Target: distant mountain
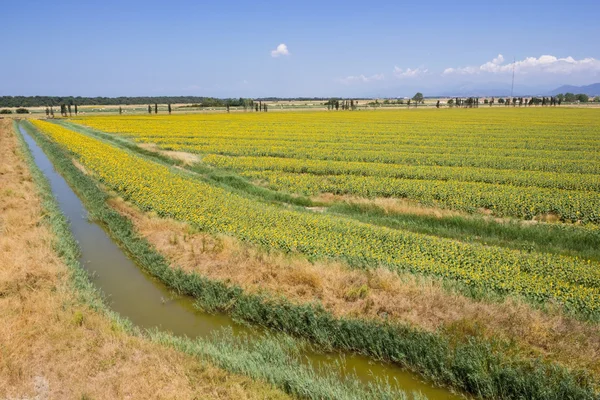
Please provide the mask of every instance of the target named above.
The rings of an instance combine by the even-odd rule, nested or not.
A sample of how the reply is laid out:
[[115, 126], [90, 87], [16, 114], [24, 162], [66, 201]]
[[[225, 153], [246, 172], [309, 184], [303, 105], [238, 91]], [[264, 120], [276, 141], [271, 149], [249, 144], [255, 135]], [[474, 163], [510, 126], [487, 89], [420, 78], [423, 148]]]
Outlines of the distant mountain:
[[594, 83], [594, 84], [583, 86], [564, 85], [553, 90], [547, 93], [547, 95], [554, 95], [568, 93], [581, 94], [585, 94], [589, 96], [596, 96], [600, 95], [600, 83]]

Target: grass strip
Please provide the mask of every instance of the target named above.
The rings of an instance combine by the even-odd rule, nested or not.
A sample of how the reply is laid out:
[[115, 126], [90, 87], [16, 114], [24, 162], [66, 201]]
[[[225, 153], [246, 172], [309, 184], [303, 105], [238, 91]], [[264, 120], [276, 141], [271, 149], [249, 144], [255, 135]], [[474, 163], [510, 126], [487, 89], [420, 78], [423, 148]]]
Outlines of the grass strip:
[[497, 222], [475, 217], [471, 218], [459, 216], [445, 216], [441, 217], [422, 215], [389, 213], [380, 207], [374, 205], [339, 202], [328, 208], [327, 212], [353, 218], [370, 224], [459, 240], [465, 242], [484, 244], [534, 252], [551, 253], [600, 261], [600, 230], [596, 227], [591, 227], [562, 224], [541, 224], [525, 225], [517, 221]]

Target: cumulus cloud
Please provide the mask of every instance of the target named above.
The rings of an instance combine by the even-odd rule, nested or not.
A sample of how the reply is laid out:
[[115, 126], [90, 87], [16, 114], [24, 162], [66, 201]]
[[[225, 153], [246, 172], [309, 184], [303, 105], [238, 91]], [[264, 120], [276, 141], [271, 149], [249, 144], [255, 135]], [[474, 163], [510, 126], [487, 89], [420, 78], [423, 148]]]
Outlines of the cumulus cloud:
[[380, 81], [385, 79], [384, 75], [382, 74], [375, 74], [370, 76], [366, 76], [361, 74], [362, 75], [354, 76], [348, 76], [344, 78], [339, 79], [339, 83], [340, 82], [344, 84], [363, 83], [367, 83], [375, 81]]
[[282, 43], [278, 45], [276, 49], [271, 51], [271, 56], [275, 58], [282, 56], [288, 56], [291, 54], [288, 49], [287, 45], [283, 43]]
[[496, 58], [479, 66], [471, 66], [455, 68], [448, 68], [443, 71], [444, 75], [454, 74], [465, 75], [471, 75], [485, 73], [512, 73], [514, 67], [515, 73], [525, 74], [532, 73], [569, 74], [580, 72], [600, 72], [600, 61], [593, 58], [586, 58], [577, 60], [572, 57], [560, 58], [550, 55], [543, 55], [538, 58], [534, 57], [529, 57], [512, 63], [504, 64], [504, 58], [500, 53]]
[[502, 54], [499, 54], [497, 57], [492, 60], [492, 64], [499, 65], [503, 63], [504, 62], [504, 58]]
[[411, 78], [420, 76], [426, 74], [429, 70], [424, 68], [419, 67], [414, 69], [408, 68], [405, 70], [396, 66], [395, 65], [393, 72], [394, 76], [398, 78]]

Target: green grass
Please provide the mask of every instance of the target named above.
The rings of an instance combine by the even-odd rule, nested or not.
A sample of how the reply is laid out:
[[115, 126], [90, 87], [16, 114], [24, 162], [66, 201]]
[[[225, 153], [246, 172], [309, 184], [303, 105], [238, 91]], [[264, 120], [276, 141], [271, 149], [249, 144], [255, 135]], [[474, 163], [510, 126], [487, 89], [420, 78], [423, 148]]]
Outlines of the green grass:
[[29, 126], [30, 131], [61, 173], [78, 192], [94, 218], [104, 223], [112, 236], [127, 249], [135, 260], [152, 274], [179, 293], [193, 296], [201, 308], [211, 312], [228, 312], [236, 319], [309, 340], [320, 348], [346, 350], [364, 354], [377, 359], [388, 360], [416, 371], [438, 383], [488, 399], [593, 399], [597, 396], [594, 390], [595, 380], [583, 371], [573, 371], [536, 359], [524, 359], [515, 354], [515, 348], [506, 343], [491, 343], [472, 337], [458, 343], [442, 333], [426, 332], [404, 325], [354, 319], [338, 319], [315, 304], [296, 305], [283, 298], [247, 294], [240, 288], [175, 269], [143, 239], [136, 235], [131, 222], [106, 205], [107, 196], [90, 177], [83, 174], [73, 165], [69, 154]]

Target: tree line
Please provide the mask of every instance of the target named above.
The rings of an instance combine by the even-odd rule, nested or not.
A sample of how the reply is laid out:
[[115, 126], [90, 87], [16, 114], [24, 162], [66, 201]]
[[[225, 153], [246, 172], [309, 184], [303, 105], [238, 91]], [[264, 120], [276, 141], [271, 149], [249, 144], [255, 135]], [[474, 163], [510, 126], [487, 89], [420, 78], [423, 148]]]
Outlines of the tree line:
[[0, 107], [45, 107], [65, 105], [77, 106], [88, 105], [131, 105], [162, 104], [193, 104], [202, 107], [224, 107], [228, 105], [235, 107], [243, 106], [248, 99], [238, 98], [230, 98], [222, 99], [210, 97], [186, 96], [168, 96], [146, 97], [102, 97], [46, 96], [0, 96]]

